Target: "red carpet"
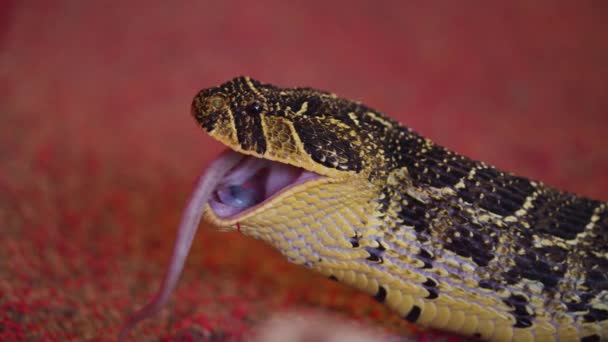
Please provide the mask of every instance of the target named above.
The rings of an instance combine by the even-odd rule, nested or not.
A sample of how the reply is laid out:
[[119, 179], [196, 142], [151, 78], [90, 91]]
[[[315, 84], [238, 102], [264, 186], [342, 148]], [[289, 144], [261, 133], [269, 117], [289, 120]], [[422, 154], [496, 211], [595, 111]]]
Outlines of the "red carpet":
[[[130, 1], [112, 5], [100, 2], [3, 2], [0, 8], [0, 256], [0, 340], [113, 340], [125, 314], [141, 306], [157, 288], [169, 258], [179, 216], [198, 174], [222, 148], [199, 130], [188, 112], [192, 97], [198, 90], [243, 74], [283, 86], [307, 85], [327, 89], [378, 108], [449, 148], [517, 173], [599, 199], [608, 200], [608, 39], [608, 8], [601, 2], [562, 3], [548, 7], [522, 0], [485, 7], [447, 2], [412, 3], [363, 1], [335, 2], [193, 2]], [[350, 316], [399, 336], [409, 334], [413, 329], [369, 298], [288, 263], [269, 247], [234, 233], [218, 233], [202, 228], [170, 306], [134, 331], [139, 340], [188, 336], [192, 339], [239, 339], [273, 313], [294, 309], [326, 310]]]

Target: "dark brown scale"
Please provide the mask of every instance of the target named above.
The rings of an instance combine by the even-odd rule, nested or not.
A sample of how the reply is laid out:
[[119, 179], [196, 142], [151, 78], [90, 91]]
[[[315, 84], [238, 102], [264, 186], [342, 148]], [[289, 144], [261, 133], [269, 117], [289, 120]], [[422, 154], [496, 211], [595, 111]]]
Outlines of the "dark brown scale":
[[512, 312], [516, 320], [515, 327], [525, 328], [531, 326], [535, 315], [528, 310], [530, 310], [527, 305], [528, 301], [524, 296], [517, 294], [513, 294], [508, 298], [502, 301], [514, 310]]
[[429, 269], [433, 267], [433, 266], [432, 262], [433, 258], [430, 252], [422, 248], [416, 257], [421, 261], [424, 263], [423, 268], [424, 269]]
[[548, 246], [537, 248], [530, 246], [525, 237], [518, 240], [525, 253], [521, 255], [517, 255], [513, 258], [515, 262], [515, 266], [507, 270], [501, 274], [501, 278], [505, 279], [506, 283], [512, 285], [517, 283], [525, 279], [538, 281], [543, 284], [544, 290], [551, 293], [557, 289], [559, 282], [563, 277], [568, 268], [567, 259], [569, 252], [565, 249], [558, 246]]
[[365, 250], [371, 255], [366, 259], [368, 260], [377, 263], [383, 263], [383, 256], [384, 252], [386, 249], [379, 240], [378, 242], [377, 240], [378, 246], [376, 247], [365, 247]]
[[588, 312], [589, 308], [589, 307], [588, 303], [582, 302], [565, 302], [566, 305], [569, 312]]
[[599, 253], [594, 254], [590, 251], [593, 247], [598, 248], [598, 246], [608, 246], [608, 211], [605, 206], [599, 213], [599, 218], [595, 223], [593, 228], [582, 241], [578, 252], [585, 256], [579, 259], [581, 271], [583, 271], [585, 280], [583, 284], [584, 287], [596, 291], [608, 291], [608, 257]]
[[360, 242], [359, 242], [361, 238], [360, 236], [355, 236], [350, 238], [350, 242], [353, 248], [356, 248], [360, 246]]
[[404, 318], [406, 320], [412, 323], [415, 323], [418, 319], [421, 313], [421, 308], [415, 305], [414, 305], [410, 311]]
[[568, 240], [574, 239], [580, 233], [584, 231], [586, 225], [589, 223], [594, 210], [599, 204], [599, 202], [579, 197], [572, 194], [560, 192], [553, 190], [548, 190], [540, 195], [534, 203], [534, 208], [528, 212], [526, 219], [529, 224], [537, 231]]
[[584, 315], [583, 318], [585, 322], [597, 322], [601, 321], [608, 320], [608, 310], [600, 309], [591, 307], [588, 314]]
[[584, 286], [591, 289], [600, 290], [608, 290], [608, 259], [605, 257], [598, 257], [592, 254], [588, 254], [587, 258], [583, 264], [586, 270]]
[[581, 340], [581, 342], [597, 342], [601, 341], [601, 337], [595, 334], [594, 335], [586, 336], [588, 337], [583, 337]]
[[375, 300], [381, 303], [382, 303], [385, 301], [387, 293], [386, 289], [382, 286], [379, 286], [378, 290], [375, 296], [374, 297]]
[[544, 260], [548, 260], [554, 264], [558, 264], [566, 262], [566, 259], [568, 255], [568, 250], [556, 245], [552, 246], [546, 246], [536, 249], [536, 253]]
[[504, 173], [490, 167], [479, 170], [477, 170], [474, 178], [470, 180], [465, 180], [465, 189], [459, 189], [458, 193], [463, 199], [469, 203], [476, 204], [481, 208], [502, 216], [506, 216], [513, 215], [517, 210], [521, 209], [527, 197], [533, 193], [535, 189], [527, 179]]
[[498, 291], [501, 287], [498, 283], [492, 280], [483, 279], [478, 282], [479, 287], [482, 288], [491, 290]]
[[341, 127], [328, 125], [322, 125], [317, 122], [311, 122], [311, 117], [306, 120], [294, 121], [294, 127], [303, 144], [306, 151], [311, 157], [315, 161], [324, 166], [344, 170], [351, 170], [357, 172], [361, 172], [363, 165], [363, 161], [356, 149], [351, 138], [348, 134], [348, 131]]
[[414, 227], [415, 231], [419, 233], [427, 232], [429, 227], [429, 223], [425, 216], [428, 210], [428, 206], [425, 204], [420, 202], [416, 199], [406, 194], [402, 194], [402, 200], [408, 203], [403, 205], [402, 206], [397, 214], [398, 219], [401, 220], [402, 224], [406, 226]]
[[470, 258], [479, 266], [487, 266], [495, 257], [494, 249], [498, 243], [497, 227], [490, 223], [486, 224], [481, 224], [474, 221], [470, 214], [465, 212], [459, 205], [439, 203], [438, 205], [444, 214], [439, 219], [445, 221], [442, 230], [435, 229], [434, 233], [436, 237], [440, 238], [445, 244], [444, 248], [453, 252], [465, 258]]
[[445, 248], [463, 257], [472, 259], [478, 266], [487, 266], [489, 262], [493, 260], [495, 256], [493, 252], [494, 248], [498, 242], [497, 236], [490, 236], [486, 227], [468, 221], [458, 223], [448, 229], [444, 236], [447, 242]]
[[[263, 133], [263, 130], [260, 116], [249, 108], [233, 108], [238, 114], [234, 114], [234, 120], [237, 131], [237, 135], [239, 142], [243, 149], [250, 151], [255, 151], [260, 154], [264, 154], [266, 150], [266, 140]], [[247, 133], [252, 132], [253, 134]]]
[[427, 155], [426, 159], [431, 171], [435, 176], [431, 178], [431, 186], [438, 187], [452, 186], [456, 184], [461, 180], [468, 176], [470, 170], [474, 167], [475, 163], [468, 159], [454, 154], [440, 147], [434, 147]]
[[429, 295], [425, 298], [428, 299], [434, 299], [438, 297], [437, 283], [433, 280], [429, 278], [427, 278], [427, 280], [422, 284], [429, 293]]
[[415, 133], [411, 133], [399, 141], [398, 145], [391, 148], [394, 150], [398, 147], [403, 152], [399, 155], [395, 156], [396, 166], [407, 168], [415, 185], [432, 186], [438, 188], [453, 186], [463, 178], [467, 176], [470, 170], [475, 166], [475, 162], [465, 158], [459, 157], [454, 158], [454, 154], [440, 146], [435, 145], [427, 146], [424, 139]]
[[569, 312], [583, 313], [584, 315], [582, 317], [584, 322], [590, 322], [588, 323], [599, 322], [608, 319], [608, 311], [603, 309], [593, 307], [593, 302], [596, 297], [599, 293], [599, 291], [594, 289], [590, 292], [582, 294], [579, 301], [565, 303], [567, 307]]
[[383, 261], [382, 257], [379, 256], [374, 254], [370, 254], [370, 256], [365, 259], [373, 263], [382, 264], [383, 262]]
[[505, 273], [504, 276], [508, 284], [515, 284], [523, 279], [535, 280], [541, 282], [544, 286], [545, 291], [551, 291], [555, 289], [559, 282], [563, 277], [567, 269], [567, 264], [554, 264], [545, 260], [537, 251], [531, 250], [522, 255], [518, 255], [514, 257], [516, 265]]

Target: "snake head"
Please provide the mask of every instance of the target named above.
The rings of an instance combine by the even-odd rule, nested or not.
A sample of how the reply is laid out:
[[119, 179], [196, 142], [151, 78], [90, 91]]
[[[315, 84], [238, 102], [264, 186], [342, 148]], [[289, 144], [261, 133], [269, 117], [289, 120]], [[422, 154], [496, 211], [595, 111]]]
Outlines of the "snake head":
[[[226, 226], [228, 221], [243, 221], [244, 215], [261, 210], [270, 202], [279, 203], [279, 194], [293, 193], [314, 185], [324, 189], [322, 183], [351, 182], [355, 179], [366, 179], [373, 169], [378, 169], [382, 160], [381, 147], [383, 125], [368, 118], [372, 111], [358, 103], [342, 99], [331, 93], [310, 88], [281, 88], [254, 80], [248, 77], [238, 77], [218, 86], [201, 90], [194, 98], [192, 106], [192, 115], [208, 134], [232, 150], [248, 156], [224, 178], [209, 203], [215, 216], [211, 219], [219, 226]], [[373, 121], [374, 125], [365, 125]]]
[[[323, 175], [334, 177], [342, 177], [353, 174], [368, 173], [372, 167], [377, 167], [377, 160], [370, 158], [382, 142], [379, 136], [373, 134], [378, 132], [378, 127], [365, 127], [362, 123], [370, 121], [364, 118], [372, 111], [358, 103], [342, 99], [331, 93], [310, 88], [281, 88], [254, 80], [248, 77], [238, 77], [219, 86], [202, 90], [193, 98], [192, 113], [196, 120], [211, 136], [230, 148], [241, 153], [298, 167]], [[385, 123], [392, 124], [389, 119], [385, 119]]]

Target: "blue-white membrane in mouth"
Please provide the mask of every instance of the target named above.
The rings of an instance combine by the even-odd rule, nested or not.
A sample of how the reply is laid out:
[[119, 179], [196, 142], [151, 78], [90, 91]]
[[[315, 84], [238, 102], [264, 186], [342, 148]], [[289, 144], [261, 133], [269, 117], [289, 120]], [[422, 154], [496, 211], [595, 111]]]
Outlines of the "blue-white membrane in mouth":
[[264, 203], [280, 192], [294, 186], [319, 177], [318, 174], [290, 165], [250, 156], [246, 156], [222, 179], [210, 199], [209, 204], [214, 214], [221, 219], [231, 219]]

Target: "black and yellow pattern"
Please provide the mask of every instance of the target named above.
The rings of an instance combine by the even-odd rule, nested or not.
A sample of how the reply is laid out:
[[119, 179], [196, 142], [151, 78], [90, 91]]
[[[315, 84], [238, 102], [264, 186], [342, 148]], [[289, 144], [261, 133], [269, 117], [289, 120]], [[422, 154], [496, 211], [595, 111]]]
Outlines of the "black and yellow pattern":
[[[296, 166], [326, 176], [290, 189], [238, 219], [243, 233], [268, 241], [291, 260], [372, 294], [408, 320], [421, 325], [496, 341], [540, 341], [563, 340], [599, 341], [608, 338], [608, 204], [554, 189], [535, 181], [513, 175], [449, 151], [372, 109], [329, 93], [309, 88], [280, 88], [240, 76], [218, 87], [202, 90], [193, 101], [193, 116], [211, 136], [238, 152]], [[207, 209], [205, 218], [223, 229], [234, 229], [236, 222], [222, 220]]]

